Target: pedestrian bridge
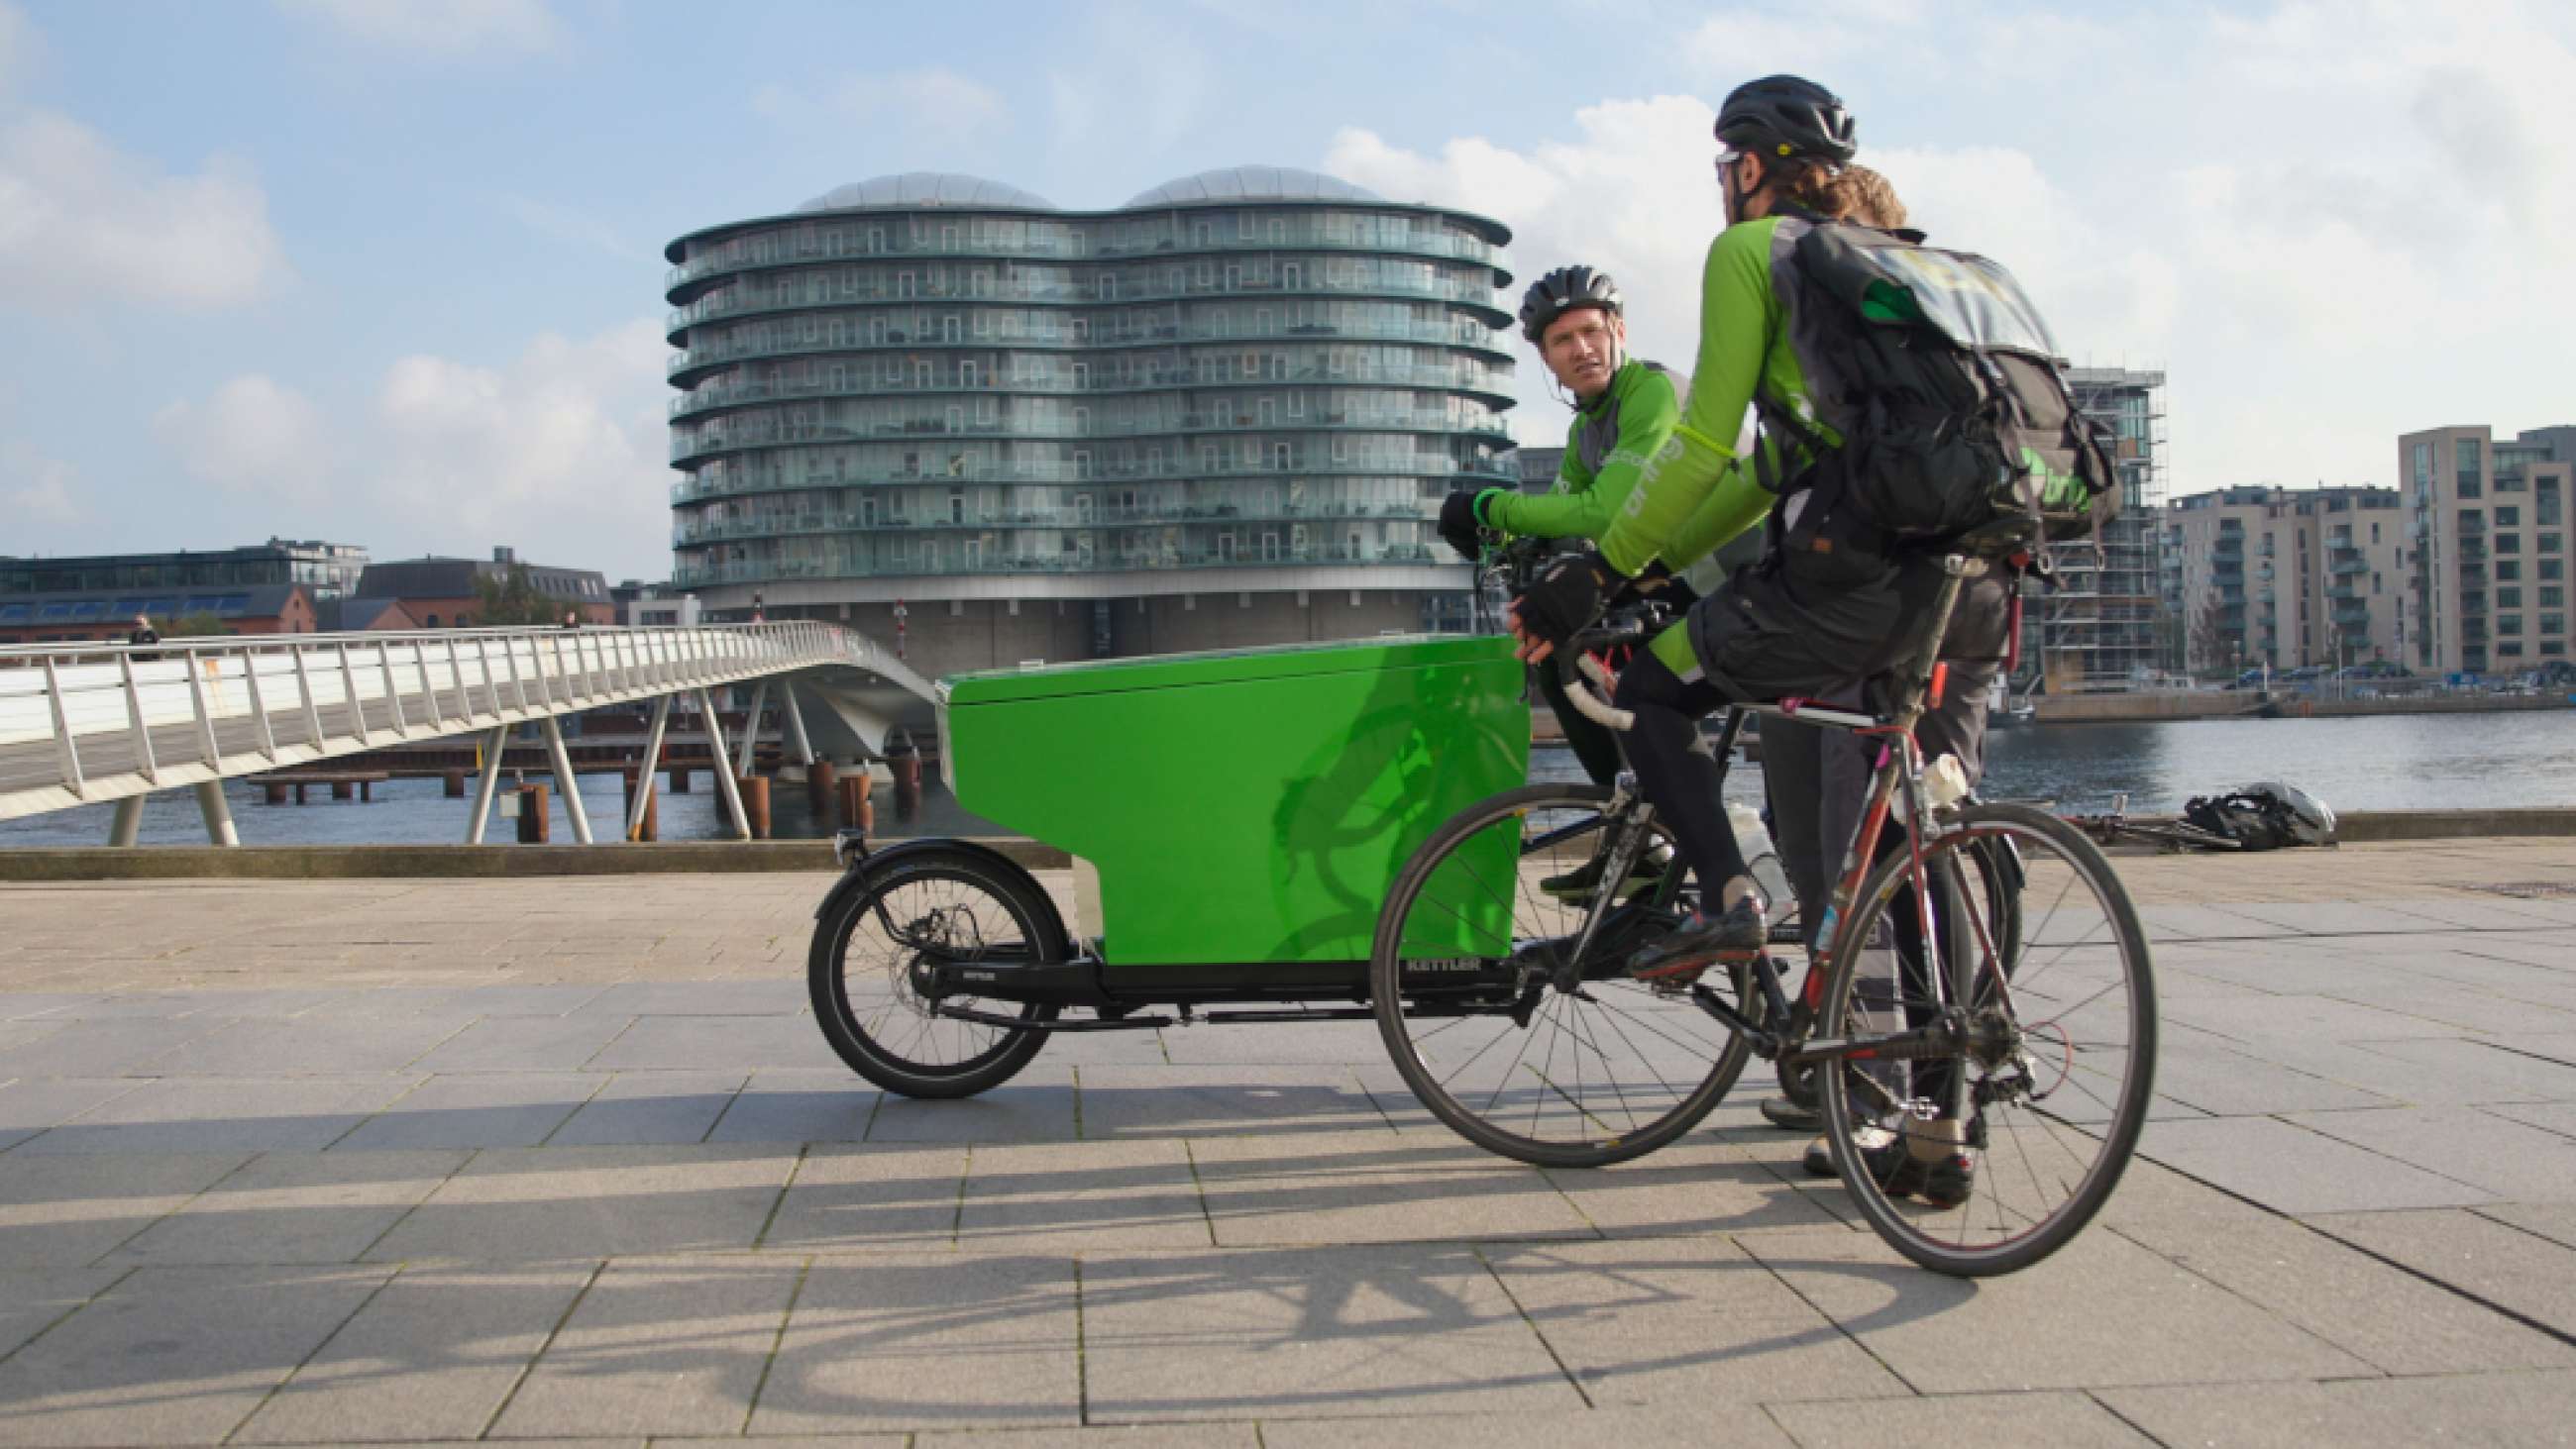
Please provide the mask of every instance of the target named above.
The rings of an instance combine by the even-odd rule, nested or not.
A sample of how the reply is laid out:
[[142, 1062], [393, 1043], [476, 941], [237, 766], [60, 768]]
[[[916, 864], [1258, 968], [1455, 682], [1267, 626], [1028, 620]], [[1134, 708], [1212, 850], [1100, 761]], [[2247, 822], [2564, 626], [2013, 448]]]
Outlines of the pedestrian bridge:
[[[887, 729], [927, 710], [932, 687], [876, 642], [854, 631], [814, 620], [744, 625], [573, 629], [550, 627], [176, 639], [149, 646], [53, 644], [0, 648], [0, 821], [85, 804], [124, 802], [111, 841], [129, 844], [141, 796], [157, 790], [195, 785], [217, 842], [235, 840], [218, 781], [462, 733], [493, 736], [469, 839], [480, 841], [508, 728], [531, 721], [542, 725], [562, 783], [572, 780], [558, 720], [621, 702], [657, 701], [645, 758], [657, 758], [673, 698], [694, 695], [710, 730], [716, 729], [715, 688], [749, 684], [762, 696], [776, 683], [792, 744], [810, 761], [814, 754], [793, 685], [803, 684], [866, 752], [882, 749]], [[729, 771], [717, 769], [739, 832], [747, 834]], [[591, 838], [576, 791], [567, 791], [577, 839]], [[719, 730], [709, 741], [719, 759], [727, 750]]]

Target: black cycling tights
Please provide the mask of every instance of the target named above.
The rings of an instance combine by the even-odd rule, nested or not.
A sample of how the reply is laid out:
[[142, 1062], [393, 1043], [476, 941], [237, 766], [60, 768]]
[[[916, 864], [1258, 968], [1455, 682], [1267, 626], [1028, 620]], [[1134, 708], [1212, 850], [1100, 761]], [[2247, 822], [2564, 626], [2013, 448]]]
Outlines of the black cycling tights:
[[1722, 907], [1724, 883], [1748, 871], [1720, 798], [1722, 776], [1718, 761], [1699, 735], [1696, 722], [1731, 702], [1724, 693], [1708, 681], [1685, 682], [1649, 650], [1640, 650], [1620, 676], [1614, 702], [1635, 716], [1626, 740], [1628, 757], [1642, 793], [1676, 837], [1681, 854], [1699, 879], [1703, 910], [1714, 916]]

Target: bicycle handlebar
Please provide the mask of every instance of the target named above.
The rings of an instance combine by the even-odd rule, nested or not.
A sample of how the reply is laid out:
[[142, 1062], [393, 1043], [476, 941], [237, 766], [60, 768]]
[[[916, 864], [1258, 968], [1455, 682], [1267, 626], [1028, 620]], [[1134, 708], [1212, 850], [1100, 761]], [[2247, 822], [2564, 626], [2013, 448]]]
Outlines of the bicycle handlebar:
[[1574, 668], [1582, 677], [1564, 673], [1564, 665], [1560, 663], [1562, 682], [1569, 701], [1584, 716], [1616, 732], [1627, 732], [1634, 724], [1634, 713], [1612, 706], [1594, 691], [1593, 685], [1606, 685], [1606, 673], [1592, 654], [1576, 652], [1572, 654]]

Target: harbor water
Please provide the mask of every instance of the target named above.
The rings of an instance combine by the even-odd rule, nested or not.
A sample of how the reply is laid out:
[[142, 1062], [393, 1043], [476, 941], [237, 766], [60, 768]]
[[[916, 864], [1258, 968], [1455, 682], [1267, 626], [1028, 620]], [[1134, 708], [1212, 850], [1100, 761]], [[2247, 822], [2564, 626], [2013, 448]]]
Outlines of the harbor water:
[[[2070, 814], [2104, 812], [2123, 794], [2132, 814], [2173, 813], [2189, 798], [2273, 778], [2296, 784], [2340, 811], [2576, 806], [2576, 710], [2267, 720], [2237, 719], [2121, 724], [2028, 725], [1989, 733], [1985, 798], [2041, 801]], [[319, 788], [308, 805], [266, 805], [260, 787], [246, 780], [228, 781], [227, 795], [244, 844], [450, 844], [463, 842], [470, 800], [447, 799], [435, 777], [378, 782], [371, 803], [329, 801]], [[104, 845], [114, 809], [102, 804], [0, 823], [0, 848]], [[659, 828], [664, 840], [715, 839], [728, 834], [720, 795], [701, 769], [689, 794], [660, 793]], [[932, 773], [926, 780], [922, 813], [913, 823], [894, 822], [890, 789], [876, 793], [880, 835], [1004, 833], [960, 810]], [[140, 843], [199, 845], [207, 840], [193, 794], [181, 789], [149, 798], [141, 825]], [[773, 832], [778, 838], [824, 837], [837, 822], [809, 810], [802, 785], [781, 780], [772, 787]], [[596, 837], [612, 841], [622, 835], [623, 789], [618, 775], [583, 775], [582, 794]], [[1532, 753], [1534, 779], [1579, 779], [1579, 768], [1565, 748], [1543, 746]], [[1759, 800], [1759, 770], [1740, 766], [1729, 775], [1730, 797]], [[559, 800], [552, 802], [551, 840], [570, 843], [571, 825]], [[516, 824], [495, 812], [486, 840], [514, 841]]]

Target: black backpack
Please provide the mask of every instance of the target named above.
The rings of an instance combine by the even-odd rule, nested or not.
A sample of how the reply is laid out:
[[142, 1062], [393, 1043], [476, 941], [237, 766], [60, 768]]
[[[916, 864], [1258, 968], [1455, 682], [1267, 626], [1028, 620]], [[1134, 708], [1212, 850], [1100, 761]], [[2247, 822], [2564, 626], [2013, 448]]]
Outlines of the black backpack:
[[1920, 235], [1816, 219], [1793, 244], [1790, 339], [1808, 379], [1816, 417], [1844, 441], [1828, 447], [1808, 422], [1767, 399], [1757, 403], [1767, 425], [1805, 444], [1813, 465], [1787, 487], [1815, 487], [1818, 521], [1844, 503], [1900, 546], [2010, 547], [2098, 534], [2120, 504], [2120, 489], [2098, 429], [2074, 406], [2044, 321], [2007, 271], [1985, 257], [1921, 246]]

